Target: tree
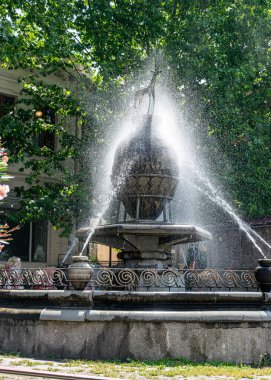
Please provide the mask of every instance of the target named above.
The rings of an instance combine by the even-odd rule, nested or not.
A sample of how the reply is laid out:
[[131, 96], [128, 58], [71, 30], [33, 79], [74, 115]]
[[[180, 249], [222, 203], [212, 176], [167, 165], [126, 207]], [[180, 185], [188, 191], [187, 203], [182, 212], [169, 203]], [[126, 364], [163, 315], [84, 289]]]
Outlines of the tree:
[[[28, 179], [31, 188], [23, 192], [23, 204], [28, 213], [20, 216], [23, 220], [47, 215], [56, 227], [65, 227], [68, 234], [71, 219], [78, 216], [78, 202], [82, 191], [79, 180], [85, 184], [89, 174], [80, 173], [79, 178], [67, 172], [63, 165], [65, 158], [78, 158], [79, 163], [84, 161], [82, 141], [72, 137], [58, 124], [54, 126], [43, 119], [34, 119], [34, 110], [48, 102], [60, 119], [70, 115], [76, 120], [74, 126], [81, 124], [88, 142], [106, 141], [106, 123], [119, 112], [119, 104], [111, 94], [125, 94], [130, 87], [126, 85], [143, 70], [155, 49], [162, 49], [166, 57], [176, 96], [195, 128], [203, 151], [209, 157], [217, 157], [211, 166], [235, 203], [246, 216], [258, 216], [270, 214], [270, 91], [270, 13], [268, 0], [224, 0], [216, 1], [156, 0], [151, 2], [144, 0], [74, 0], [67, 2], [63, 0], [5, 0], [0, 6], [1, 17], [0, 32], [0, 63], [7, 69], [22, 68], [29, 71], [28, 78], [24, 79], [23, 91], [27, 96], [27, 112], [21, 107], [1, 120], [0, 134], [6, 133], [7, 145], [15, 160], [19, 160], [33, 172]], [[57, 132], [62, 147], [59, 152], [54, 153], [44, 149], [37, 152], [32, 142], [32, 135], [45, 130]], [[73, 79], [73, 85], [69, 88], [42, 85], [42, 77], [59, 71]], [[51, 174], [53, 169], [63, 171], [62, 185], [38, 183], [38, 175], [44, 173]], [[33, 154], [47, 158], [43, 161], [30, 158]], [[20, 134], [21, 128], [27, 133], [28, 139], [22, 139]], [[89, 96], [93, 97], [91, 110], [89, 108]], [[16, 146], [10, 139], [16, 136]]]
[[175, 82], [185, 95], [185, 106], [192, 117], [198, 131], [199, 139], [204, 142], [204, 149], [210, 159], [215, 159], [211, 165], [226, 189], [228, 189], [229, 196], [244, 215], [252, 217], [267, 215], [271, 213], [270, 198], [271, 194], [270, 157], [271, 136], [270, 131], [270, 19], [270, 4], [266, 1], [229, 1], [209, 2], [195, 1], [192, 5], [182, 1], [178, 2], [166, 44], [172, 67], [175, 67]]

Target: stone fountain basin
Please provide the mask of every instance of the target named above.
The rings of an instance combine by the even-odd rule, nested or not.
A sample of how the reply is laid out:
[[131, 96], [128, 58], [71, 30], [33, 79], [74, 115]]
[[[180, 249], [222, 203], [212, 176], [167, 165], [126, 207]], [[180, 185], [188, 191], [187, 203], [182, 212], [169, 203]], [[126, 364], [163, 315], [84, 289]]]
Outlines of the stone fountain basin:
[[[264, 353], [271, 354], [270, 340], [271, 336], [271, 298], [269, 293], [249, 292], [186, 292], [178, 293], [126, 292], [34, 290], [0, 290], [1, 309], [0, 314], [0, 350], [4, 352], [20, 352], [26, 355], [45, 357], [51, 356], [55, 358], [64, 359], [68, 358], [94, 360], [111, 359], [157, 360], [170, 357], [177, 359], [181, 357], [196, 361], [223, 361], [245, 363], [257, 362]], [[124, 306], [118, 310], [112, 310], [112, 303], [117, 301]], [[147, 303], [149, 308], [141, 307]], [[125, 307], [128, 303], [130, 308]]]
[[[136, 224], [125, 223], [121, 224], [101, 225], [96, 227], [90, 241], [93, 242], [111, 246], [120, 249], [134, 248], [136, 241], [139, 237], [144, 238], [149, 242], [153, 239], [159, 240], [156, 243], [161, 247], [200, 241], [212, 239], [212, 235], [207, 231], [199, 227], [191, 225], [161, 224]], [[88, 228], [82, 228], [77, 231], [76, 236], [80, 239], [85, 240], [93, 229], [92, 226]]]

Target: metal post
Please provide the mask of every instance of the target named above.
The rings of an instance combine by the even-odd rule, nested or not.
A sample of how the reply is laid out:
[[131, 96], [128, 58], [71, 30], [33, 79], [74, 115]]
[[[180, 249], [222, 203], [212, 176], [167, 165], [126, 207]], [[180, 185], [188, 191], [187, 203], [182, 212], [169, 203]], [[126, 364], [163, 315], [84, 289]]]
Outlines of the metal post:
[[110, 245], [109, 250], [109, 268], [113, 267], [112, 266], [112, 248]]
[[121, 202], [120, 198], [118, 201], [117, 212], [116, 219], [116, 223], [118, 223], [121, 221], [119, 220], [120, 214]]
[[137, 196], [136, 211], [136, 221], [140, 220], [139, 219], [140, 204], [140, 196]]
[[172, 223], [173, 223], [172, 212], [172, 201], [168, 200], [167, 205], [168, 205], [169, 213], [169, 222]]
[[167, 222], [166, 207], [166, 200], [164, 197], [163, 202], [163, 220], [165, 224]]

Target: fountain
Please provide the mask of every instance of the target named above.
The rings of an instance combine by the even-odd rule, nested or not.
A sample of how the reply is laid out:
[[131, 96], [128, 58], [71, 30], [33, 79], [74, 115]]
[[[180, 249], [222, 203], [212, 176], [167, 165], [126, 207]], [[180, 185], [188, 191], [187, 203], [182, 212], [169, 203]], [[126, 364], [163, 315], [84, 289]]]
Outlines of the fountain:
[[[271, 354], [270, 344], [271, 332], [270, 260], [264, 259], [259, 263], [263, 266], [256, 270], [256, 280], [253, 272], [247, 270], [181, 269], [172, 266], [171, 246], [211, 239], [211, 233], [195, 225], [174, 224], [174, 198], [179, 179], [179, 169], [173, 150], [156, 135], [155, 128], [159, 122], [154, 113], [155, 97], [154, 86], [159, 71], [156, 67], [149, 86], [137, 93], [149, 96], [148, 111], [137, 121], [138, 127], [134, 135], [120, 144], [116, 150], [111, 179], [114, 189], [106, 223], [79, 229], [76, 234], [79, 240], [80, 254], [73, 256], [73, 262], [68, 269], [56, 268], [50, 272], [43, 269], [23, 269], [11, 271], [0, 271], [0, 350], [5, 352], [16, 351], [29, 355], [50, 356], [57, 358], [105, 359], [123, 359], [132, 358], [141, 360], [184, 357], [193, 360], [202, 361], [206, 360], [233, 361], [244, 363], [256, 362], [262, 355]], [[92, 268], [83, 252], [90, 241], [119, 249], [119, 257], [124, 264], [120, 267]], [[262, 292], [257, 291], [260, 283]]]
[[90, 241], [120, 249], [119, 257], [127, 268], [150, 268], [163, 269], [171, 265], [171, 246], [174, 245], [211, 239], [211, 234], [203, 229], [192, 225], [179, 225], [173, 224], [172, 202], [178, 183], [179, 168], [173, 151], [155, 133], [156, 124], [160, 121], [154, 116], [155, 95], [154, 91], [155, 81], [159, 71], [155, 69], [150, 85], [142, 92], [149, 95], [148, 113], [139, 119], [137, 131], [133, 136], [120, 144], [115, 155], [111, 179], [114, 190], [115, 198], [110, 219], [114, 223], [97, 226], [94, 231], [90, 228], [84, 228], [77, 231], [77, 236], [81, 241], [86, 240], [88, 235], [91, 234]]

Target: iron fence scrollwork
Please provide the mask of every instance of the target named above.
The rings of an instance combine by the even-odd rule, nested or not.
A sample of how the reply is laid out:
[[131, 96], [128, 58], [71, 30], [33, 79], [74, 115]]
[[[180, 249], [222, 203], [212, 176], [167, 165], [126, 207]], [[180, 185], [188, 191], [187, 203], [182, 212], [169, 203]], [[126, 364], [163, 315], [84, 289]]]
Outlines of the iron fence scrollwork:
[[[196, 290], [257, 290], [258, 286], [254, 275], [254, 271], [246, 270], [220, 270], [208, 269], [200, 270], [167, 268], [163, 270], [155, 269], [149, 269], [113, 268], [105, 267], [103, 268], [94, 268], [92, 276], [87, 287], [89, 289], [112, 290], [157, 290], [161, 289], [170, 290], [185, 290], [189, 291]], [[21, 288], [26, 289], [67, 289], [72, 287], [69, 282], [67, 269], [53, 268], [42, 268], [40, 269], [0, 269], [0, 289], [17, 289]]]

